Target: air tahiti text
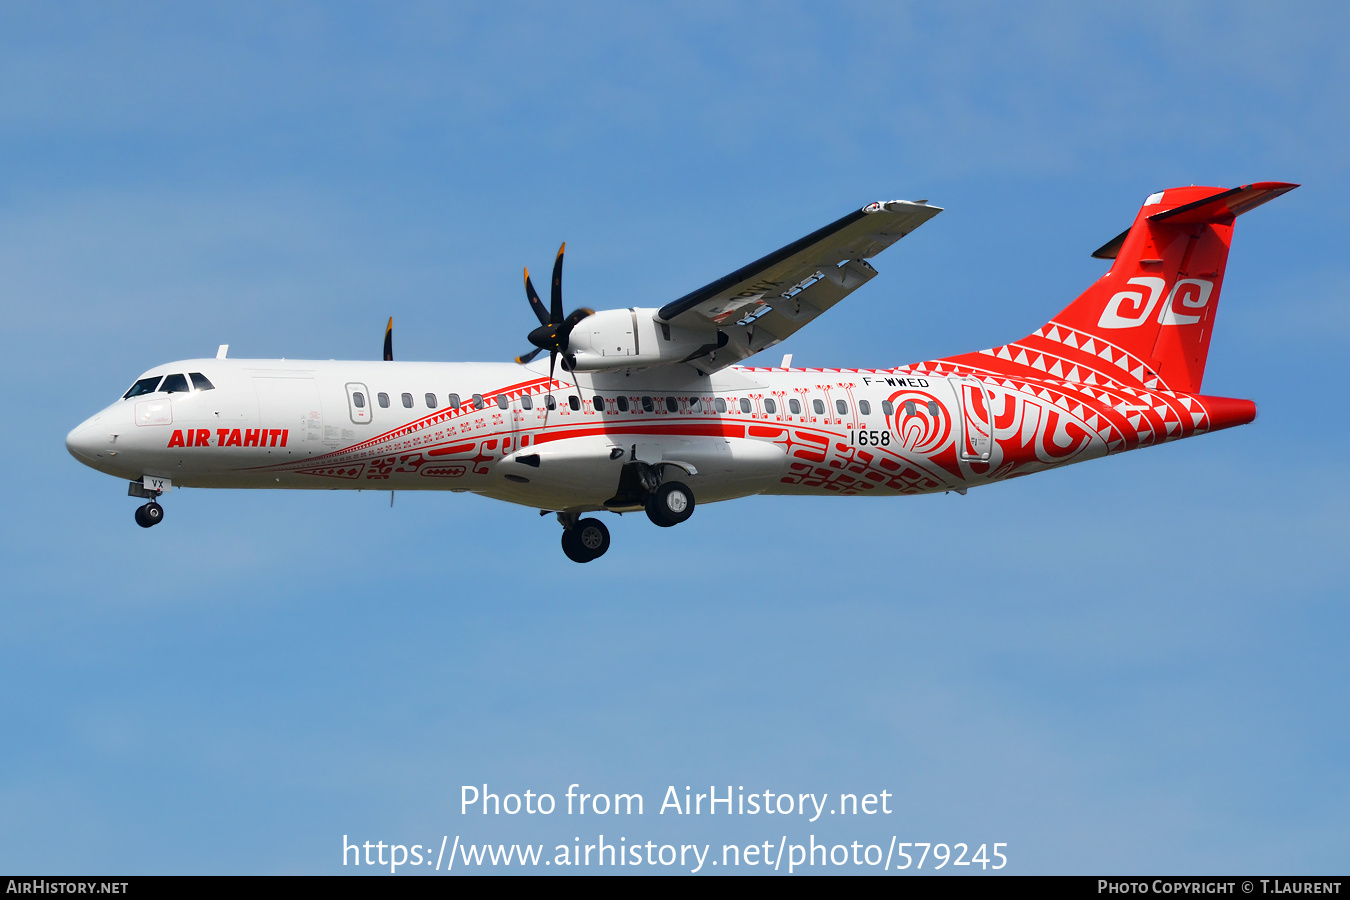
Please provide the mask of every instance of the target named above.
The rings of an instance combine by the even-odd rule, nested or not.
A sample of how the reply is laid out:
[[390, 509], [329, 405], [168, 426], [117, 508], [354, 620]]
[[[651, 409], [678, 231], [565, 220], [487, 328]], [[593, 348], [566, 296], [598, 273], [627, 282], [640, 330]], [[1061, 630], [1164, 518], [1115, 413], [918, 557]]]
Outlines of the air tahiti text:
[[286, 447], [289, 429], [222, 429], [214, 429], [214, 437], [211, 429], [180, 429], [173, 432], [167, 444], [167, 448], [182, 447]]

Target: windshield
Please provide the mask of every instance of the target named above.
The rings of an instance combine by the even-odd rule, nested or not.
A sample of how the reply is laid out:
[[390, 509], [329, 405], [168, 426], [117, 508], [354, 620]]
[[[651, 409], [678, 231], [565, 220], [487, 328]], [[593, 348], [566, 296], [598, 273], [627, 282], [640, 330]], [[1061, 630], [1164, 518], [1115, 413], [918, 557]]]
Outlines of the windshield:
[[172, 374], [165, 377], [164, 383], [160, 387], [161, 391], [169, 393], [184, 393], [189, 391], [188, 383], [186, 377], [181, 374]]
[[123, 395], [123, 399], [134, 397], [154, 392], [162, 377], [163, 376], [155, 376], [137, 380], [130, 389]]

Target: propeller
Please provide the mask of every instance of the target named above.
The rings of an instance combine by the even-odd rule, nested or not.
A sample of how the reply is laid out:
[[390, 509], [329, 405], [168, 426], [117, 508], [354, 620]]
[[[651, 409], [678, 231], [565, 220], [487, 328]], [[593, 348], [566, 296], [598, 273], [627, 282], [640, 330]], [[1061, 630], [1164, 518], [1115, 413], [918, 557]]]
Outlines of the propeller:
[[593, 314], [593, 310], [583, 307], [564, 317], [561, 294], [561, 279], [565, 247], [565, 241], [558, 251], [553, 270], [550, 304], [548, 308], [544, 306], [533, 285], [527, 267], [524, 271], [526, 296], [541, 325], [529, 332], [528, 339], [536, 349], [517, 357], [516, 362], [522, 364], [530, 362], [540, 353], [546, 350], [550, 353], [549, 379], [552, 383], [557, 357], [562, 355], [564, 368], [570, 371], [571, 366], [568, 356], [570, 333], [582, 319]]
[[[384, 338], [383, 353], [383, 361], [393, 361], [392, 340], [392, 315], [388, 322]], [[395, 491], [391, 491], [390, 508], [393, 508]]]

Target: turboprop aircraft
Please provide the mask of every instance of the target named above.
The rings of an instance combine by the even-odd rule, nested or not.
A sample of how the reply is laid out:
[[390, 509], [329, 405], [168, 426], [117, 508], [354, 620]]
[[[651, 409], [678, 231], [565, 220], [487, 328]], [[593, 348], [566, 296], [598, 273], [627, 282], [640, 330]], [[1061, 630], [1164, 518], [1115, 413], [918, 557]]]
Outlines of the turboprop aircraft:
[[875, 202], [661, 307], [564, 312], [561, 288], [563, 249], [554, 264], [549, 307], [545, 307], [525, 271], [525, 295], [540, 324], [527, 335], [535, 349], [511, 363], [394, 362], [390, 319], [382, 362], [230, 359], [224, 345], [215, 357], [167, 363], [144, 372], [121, 398], [68, 433], [67, 449], [82, 463], [130, 482], [129, 495], [147, 500], [135, 517], [146, 528], [162, 521], [161, 496], [176, 487], [467, 491], [557, 514], [565, 555], [578, 562], [594, 561], [609, 549], [609, 529], [587, 513], [643, 511], [659, 527], [686, 522], [696, 505], [757, 494], [902, 495], [955, 491], [1250, 422], [1257, 415], [1254, 402], [1200, 394], [1235, 217], [1298, 186], [1267, 181], [1233, 188], [1181, 187], [1149, 194], [1131, 226], [1092, 255], [1114, 261], [1107, 273], [1033, 334], [998, 347], [889, 369], [803, 368], [738, 365], [787, 338], [877, 275], [869, 260], [942, 211], [924, 201]]

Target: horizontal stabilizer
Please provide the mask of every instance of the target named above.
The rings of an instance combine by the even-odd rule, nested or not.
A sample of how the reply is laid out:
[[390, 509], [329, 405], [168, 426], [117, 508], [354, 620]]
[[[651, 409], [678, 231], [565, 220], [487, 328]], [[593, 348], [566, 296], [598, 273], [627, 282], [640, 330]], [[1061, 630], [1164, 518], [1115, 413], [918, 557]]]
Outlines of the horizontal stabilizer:
[[[1174, 226], [1220, 223], [1242, 214], [1297, 187], [1297, 183], [1261, 182], [1226, 190], [1146, 217], [1149, 221]], [[1130, 231], [1128, 227], [1092, 254], [1093, 258], [1104, 259], [1115, 259]], [[1149, 198], [1161, 198], [1162, 191]]]
[[1149, 220], [1173, 225], [1188, 225], [1218, 222], [1244, 213], [1297, 187], [1295, 183], [1263, 182], [1238, 187], [1150, 216]]

